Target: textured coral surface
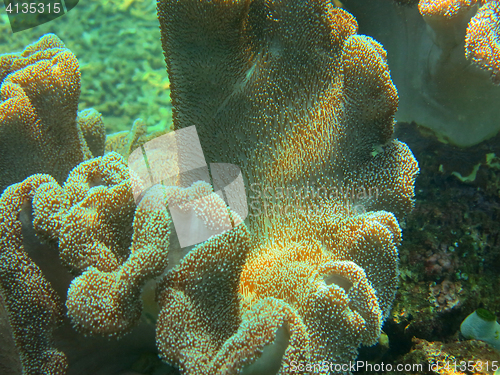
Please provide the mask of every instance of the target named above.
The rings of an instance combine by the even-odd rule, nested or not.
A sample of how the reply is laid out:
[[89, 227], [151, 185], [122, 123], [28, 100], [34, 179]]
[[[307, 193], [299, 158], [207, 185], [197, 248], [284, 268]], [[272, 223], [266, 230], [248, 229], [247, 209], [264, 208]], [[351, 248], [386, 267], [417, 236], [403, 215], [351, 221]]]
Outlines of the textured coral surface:
[[[248, 220], [251, 247], [246, 261], [238, 285], [231, 279], [226, 288], [225, 304], [215, 315], [208, 301], [219, 300], [217, 291], [227, 271], [227, 265], [219, 265], [210, 273], [200, 269], [205, 287], [192, 285], [195, 275], [184, 272], [181, 286], [171, 281], [173, 274], [165, 279], [163, 296], [176, 300], [166, 304], [192, 318], [182, 321], [180, 315], [169, 313], [170, 331], [160, 326], [157, 341], [170, 343], [159, 349], [165, 359], [178, 365], [183, 373], [232, 373], [238, 369], [252, 373], [267, 350], [279, 353], [266, 361], [268, 372], [277, 361], [280, 374], [293, 371], [292, 364], [307, 360], [314, 363], [326, 359], [343, 362], [353, 359], [360, 343], [373, 344], [378, 338], [382, 321], [388, 313], [395, 291], [400, 230], [394, 215], [380, 210], [392, 211], [401, 217], [412, 208], [413, 183], [418, 167], [407, 146], [391, 138], [398, 97], [390, 78], [384, 49], [373, 39], [355, 34], [358, 25], [348, 13], [323, 1], [275, 2], [263, 7], [261, 3], [176, 1], [164, 1], [159, 4], [159, 15], [172, 93], [174, 126], [178, 128], [196, 125], [206, 157], [212, 161], [238, 164], [241, 168], [255, 204]], [[286, 350], [278, 350], [282, 331], [288, 341]], [[263, 320], [261, 328], [248, 335], [255, 320]], [[176, 345], [185, 330], [194, 333]], [[242, 353], [239, 357], [229, 353], [228, 347]], [[239, 247], [246, 243], [243, 238], [234, 243]], [[235, 294], [239, 290], [241, 302], [236, 304]], [[202, 245], [193, 253], [208, 251]], [[210, 242], [210, 253], [218, 254]], [[207, 291], [208, 295], [200, 294], [198, 288]], [[221, 326], [220, 320], [231, 322]]]
[[[355, 17], [325, 0], [253, 1], [164, 0], [158, 6], [163, 45], [170, 79], [176, 131], [195, 125], [207, 160], [211, 163], [231, 163], [240, 167], [252, 206], [248, 218], [241, 217], [223, 201], [230, 188], [217, 195], [207, 182], [197, 181], [188, 186], [147, 185], [112, 147], [117, 147], [126, 156], [140, 143], [141, 124], [137, 122], [128, 139], [116, 138], [107, 144], [107, 154], [75, 161], [65, 175], [35, 174], [7, 188], [0, 199], [0, 237], [7, 246], [1, 247], [0, 290], [14, 344], [9, 343], [27, 374], [52, 373], [87, 374], [168, 371], [157, 362], [144, 367], [148, 353], [154, 353], [154, 328], [159, 356], [183, 374], [295, 374], [294, 363], [355, 360], [359, 346], [376, 344], [396, 293], [401, 230], [398, 222], [413, 208], [413, 187], [419, 166], [407, 145], [392, 138], [398, 96], [389, 74], [385, 50], [373, 39], [357, 34]], [[180, 250], [178, 233], [172, 230], [174, 211], [191, 219], [192, 227], [216, 228], [229, 223], [227, 230], [195, 246]], [[97, 112], [84, 111], [77, 118], [75, 106], [73, 123], [79, 126], [71, 141], [89, 139], [87, 149], [103, 151], [102, 120]], [[156, 288], [156, 302], [151, 297], [151, 288]], [[141, 151], [149, 169], [145, 147]], [[35, 168], [32, 173], [52, 172]], [[36, 140], [44, 145], [44, 133]], [[14, 58], [4, 59], [9, 67]], [[43, 80], [37, 86], [51, 86]]]
[[466, 37], [465, 41], [466, 57], [482, 68], [489, 71], [493, 82], [500, 85], [500, 3], [497, 1], [490, 1], [481, 7], [468, 25]]
[[[77, 114], [80, 91], [80, 75], [78, 62], [76, 58], [55, 35], [49, 34], [29, 46], [21, 54], [0, 55], [0, 168], [2, 172], [0, 176], [0, 190], [13, 183], [19, 182], [33, 173], [50, 173], [60, 182], [64, 181], [71, 168], [80, 162], [92, 156], [78, 123]], [[95, 131], [99, 131], [98, 125]], [[57, 149], [57, 155], [53, 154]]]

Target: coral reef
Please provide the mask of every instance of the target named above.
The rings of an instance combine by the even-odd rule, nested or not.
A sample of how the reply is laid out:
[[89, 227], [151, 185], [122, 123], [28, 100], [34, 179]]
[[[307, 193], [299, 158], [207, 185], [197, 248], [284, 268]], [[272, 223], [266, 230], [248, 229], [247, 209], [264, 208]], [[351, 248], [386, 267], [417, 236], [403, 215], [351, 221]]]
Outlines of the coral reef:
[[[385, 51], [374, 39], [356, 34], [357, 24], [352, 15], [324, 0], [260, 2], [162, 0], [158, 4], [162, 38], [172, 90], [173, 115], [176, 131], [195, 125], [207, 158], [213, 163], [231, 163], [240, 166], [246, 185], [265, 196], [268, 191], [282, 192], [274, 212], [252, 215], [245, 223], [206, 182], [198, 181], [187, 187], [157, 185], [149, 188], [115, 151], [91, 159], [90, 150], [103, 151], [102, 121], [96, 111], [72, 112], [77, 132], [70, 133], [71, 143], [89, 138], [86, 157], [73, 161], [69, 175], [35, 174], [7, 188], [0, 199], [0, 239], [9, 245], [1, 248], [0, 293], [20, 362], [26, 373], [75, 373], [112, 374], [139, 368], [154, 344], [153, 328], [160, 356], [184, 374], [293, 373], [295, 364], [354, 360], [359, 346], [377, 343], [383, 321], [389, 314], [396, 291], [401, 230], [398, 222], [413, 208], [413, 187], [419, 166], [407, 145], [392, 138], [398, 97], [389, 73]], [[228, 229], [181, 254], [168, 209], [174, 207], [209, 229], [230, 223]], [[107, 142], [107, 150], [119, 149], [126, 156], [145, 141], [143, 124], [136, 122], [134, 130]], [[159, 312], [156, 317], [155, 304], [143, 290], [156, 284]], [[296, 196], [289, 191], [302, 191], [314, 181], [315, 191]], [[1, 66], [11, 66], [15, 58], [9, 55]], [[129, 344], [128, 351], [118, 351], [122, 342]], [[53, 145], [51, 154], [65, 146]], [[50, 42], [43, 38], [35, 47]], [[78, 64], [72, 71], [78, 77]]]
[[[479, 374], [493, 374], [498, 368], [498, 355], [483, 342], [473, 340], [465, 342], [444, 343], [442, 342], [429, 342], [425, 340], [418, 339], [414, 339], [412, 351], [403, 358], [401, 364], [406, 365], [404, 373], [409, 375], [426, 374], [430, 375], [447, 374], [466, 374], [470, 373]], [[386, 374], [399, 374], [402, 372], [391, 371]]]
[[453, 274], [456, 268], [457, 264], [456, 254], [452, 251], [455, 249], [451, 247], [450, 251], [444, 243], [439, 250], [434, 253], [433, 249], [427, 251], [425, 261], [425, 273], [430, 277], [439, 277], [443, 275], [449, 274]]
[[[484, 364], [498, 359], [498, 355], [472, 341], [459, 341], [458, 333], [462, 322], [469, 314], [481, 307], [485, 308], [497, 314], [500, 310], [500, 298], [497, 292], [500, 280], [497, 267], [500, 261], [500, 228], [498, 221], [500, 210], [500, 170], [491, 158], [489, 165], [481, 157], [489, 146], [498, 147], [489, 142], [464, 151], [452, 145], [443, 145], [433, 138], [416, 131], [402, 132], [410, 124], [401, 124], [396, 134], [398, 139], [407, 142], [418, 160], [421, 170], [415, 186], [416, 194], [416, 207], [407, 218], [403, 241], [399, 249], [400, 257], [400, 282], [392, 311], [384, 326], [390, 342], [390, 349], [375, 363], [419, 363], [426, 354], [419, 350], [418, 342], [424, 342], [426, 346], [433, 346], [433, 355], [429, 355], [428, 360], [435, 362], [436, 355], [441, 360], [445, 358], [480, 361]], [[463, 181], [446, 172], [471, 160], [482, 164], [474, 180]], [[369, 353], [362, 350], [359, 359], [373, 360]], [[494, 373], [491, 369], [477, 370], [472, 373]], [[405, 373], [423, 373], [416, 371], [405, 371]], [[440, 373], [428, 370], [430, 374]]]
[[445, 280], [438, 284], [434, 283], [429, 286], [430, 301], [436, 306], [438, 312], [448, 311], [454, 308], [460, 304], [459, 296], [462, 290], [461, 283], [457, 282], [454, 283], [448, 280]]

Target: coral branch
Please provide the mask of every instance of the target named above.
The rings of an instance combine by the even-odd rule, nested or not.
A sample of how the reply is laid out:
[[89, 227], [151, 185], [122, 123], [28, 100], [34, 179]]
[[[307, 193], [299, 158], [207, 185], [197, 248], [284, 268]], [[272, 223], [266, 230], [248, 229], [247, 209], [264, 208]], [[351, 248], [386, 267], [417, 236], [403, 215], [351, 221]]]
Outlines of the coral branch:
[[67, 366], [65, 355], [52, 346], [52, 337], [53, 331], [62, 321], [62, 306], [59, 298], [36, 264], [30, 258], [23, 247], [23, 225], [19, 217], [21, 211], [32, 199], [39, 187], [46, 183], [54, 182], [53, 178], [47, 175], [34, 175], [21, 183], [10, 186], [4, 193], [0, 199], [0, 215], [3, 219], [0, 225], [0, 241], [3, 245], [0, 249], [0, 294], [7, 310], [11, 328], [15, 343], [20, 356], [24, 374], [56, 374], [65, 373]]
[[0, 191], [10, 184], [19, 182], [33, 173], [49, 173], [60, 183], [64, 182], [70, 170], [78, 163], [92, 156], [76, 120], [80, 90], [80, 74], [76, 58], [54, 34], [48, 34], [19, 54], [5, 55], [0, 56], [0, 168], [2, 172], [0, 179]]
[[500, 84], [500, 2], [492, 0], [483, 5], [469, 23], [465, 40], [465, 54], [467, 59], [471, 59], [475, 63], [482, 68], [490, 72], [492, 81], [497, 84]]

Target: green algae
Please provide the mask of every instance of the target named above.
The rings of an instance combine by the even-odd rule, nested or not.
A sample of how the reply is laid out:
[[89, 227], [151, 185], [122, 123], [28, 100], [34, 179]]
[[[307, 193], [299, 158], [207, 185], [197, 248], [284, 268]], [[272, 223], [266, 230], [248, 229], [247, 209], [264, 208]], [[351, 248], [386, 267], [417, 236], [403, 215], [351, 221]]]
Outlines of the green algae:
[[478, 171], [481, 165], [481, 163], [478, 164], [474, 165], [472, 172], [469, 175], [465, 176], [461, 176], [463, 175], [458, 172], [454, 171], [452, 173], [453, 176], [457, 177], [460, 181], [465, 182], [471, 182], [475, 181], [477, 174]]
[[496, 321], [496, 316], [488, 310], [487, 310], [483, 308], [480, 308], [476, 310], [477, 315], [482, 319], [486, 321]]

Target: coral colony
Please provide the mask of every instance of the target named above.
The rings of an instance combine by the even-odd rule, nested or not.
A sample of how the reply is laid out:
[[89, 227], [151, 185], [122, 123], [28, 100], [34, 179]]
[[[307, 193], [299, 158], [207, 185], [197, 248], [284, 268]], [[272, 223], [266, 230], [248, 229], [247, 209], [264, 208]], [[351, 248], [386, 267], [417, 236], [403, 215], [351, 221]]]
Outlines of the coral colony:
[[[358, 34], [357, 20], [337, 2], [322, 0], [244, 1], [216, 0], [160, 0], [157, 5], [162, 42], [170, 84], [174, 127], [175, 141], [162, 151], [138, 120], [129, 133], [106, 137], [100, 113], [91, 109], [77, 111], [80, 94], [80, 66], [75, 56], [55, 34], [47, 34], [21, 52], [0, 56], [0, 217], [0, 372], [11, 374], [92, 374], [149, 373], [138, 368], [152, 355], [155, 366], [189, 375], [226, 374], [311, 374], [304, 364], [321, 364], [324, 373], [351, 373], [353, 368], [322, 365], [355, 363], [360, 345], [373, 346], [380, 338], [383, 321], [390, 313], [397, 287], [401, 222], [413, 208], [414, 186], [419, 167], [408, 145], [392, 138], [399, 98], [391, 77], [385, 49], [373, 38]], [[439, 42], [434, 73], [439, 72], [450, 32], [445, 26], [462, 22], [461, 57], [483, 69], [482, 78], [498, 84], [498, 1], [419, 1], [419, 11]], [[443, 314], [458, 306], [462, 283], [440, 279], [428, 291], [437, 311]], [[497, 321], [479, 309], [461, 325], [468, 336], [496, 344]], [[458, 256], [439, 249], [420, 258], [429, 275], [456, 272]], [[179, 163], [183, 149], [198, 153], [200, 163], [183, 171]], [[185, 143], [179, 135], [191, 130], [197, 147]]]

